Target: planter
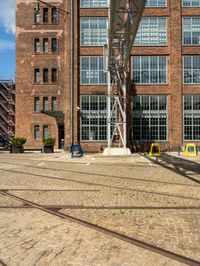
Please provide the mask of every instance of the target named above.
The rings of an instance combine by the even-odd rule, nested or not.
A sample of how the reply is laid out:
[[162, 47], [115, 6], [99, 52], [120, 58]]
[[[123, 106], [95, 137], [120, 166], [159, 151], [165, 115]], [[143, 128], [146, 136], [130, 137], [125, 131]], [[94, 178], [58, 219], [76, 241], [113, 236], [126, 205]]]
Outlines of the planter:
[[53, 153], [54, 151], [54, 146], [43, 146], [43, 149], [44, 153]]
[[12, 145], [11, 144], [10, 153], [23, 153], [24, 152], [23, 147], [23, 146], [20, 147]]

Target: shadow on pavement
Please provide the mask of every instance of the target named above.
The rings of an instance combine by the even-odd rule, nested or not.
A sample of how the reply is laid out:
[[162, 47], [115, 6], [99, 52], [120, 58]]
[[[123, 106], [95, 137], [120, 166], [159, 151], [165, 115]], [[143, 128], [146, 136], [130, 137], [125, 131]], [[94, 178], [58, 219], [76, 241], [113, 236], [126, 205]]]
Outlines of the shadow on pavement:
[[[200, 184], [200, 164], [193, 161], [167, 154], [162, 154], [162, 156], [158, 159], [154, 157], [150, 157], [147, 155], [144, 156], [152, 162], [167, 169], [176, 173], [196, 183]], [[199, 175], [199, 179], [195, 177], [192, 177], [192, 175]]]

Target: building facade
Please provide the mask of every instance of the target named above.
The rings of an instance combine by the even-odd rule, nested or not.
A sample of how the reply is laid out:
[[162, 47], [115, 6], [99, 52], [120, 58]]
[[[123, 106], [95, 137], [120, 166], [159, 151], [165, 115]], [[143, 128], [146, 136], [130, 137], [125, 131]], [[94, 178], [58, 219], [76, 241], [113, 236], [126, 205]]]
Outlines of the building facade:
[[[27, 1], [17, 0], [17, 59], [16, 82], [16, 135], [27, 137], [27, 146], [41, 146], [41, 139], [48, 136], [55, 136], [57, 141], [56, 145], [60, 148], [64, 138], [64, 147], [70, 147], [72, 143], [80, 142], [85, 151], [99, 151], [106, 147], [107, 141], [107, 79], [106, 74], [103, 70], [103, 44], [107, 41], [108, 0], [47, 0], [37, 6], [35, 1], [31, 0]], [[147, 0], [146, 6], [131, 53], [129, 65], [127, 96], [127, 145], [133, 149], [144, 149], [150, 142], [160, 142], [165, 149], [173, 149], [190, 142], [200, 143], [200, 0]]]

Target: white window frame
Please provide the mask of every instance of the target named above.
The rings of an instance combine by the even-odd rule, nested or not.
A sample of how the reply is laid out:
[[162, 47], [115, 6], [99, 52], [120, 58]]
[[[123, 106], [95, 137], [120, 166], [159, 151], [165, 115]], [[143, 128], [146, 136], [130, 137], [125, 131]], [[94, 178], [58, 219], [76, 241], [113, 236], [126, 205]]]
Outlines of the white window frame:
[[[190, 57], [192, 58], [191, 63], [191, 65], [193, 65], [194, 57], [198, 57], [200, 61], [200, 55], [186, 55], [182, 57], [182, 66], [183, 72], [182, 70], [183, 74], [182, 72], [183, 78], [183, 84], [188, 85], [196, 85], [200, 84], [200, 80], [198, 83], [190, 82], [192, 83], [185, 83], [184, 72], [185, 74], [185, 67], [184, 60], [186, 57]], [[190, 69], [187, 70], [194, 71], [194, 68], [192, 68]], [[200, 74], [200, 69], [195, 69], [195, 71], [199, 71]], [[193, 76], [192, 79], [193, 80], [194, 80]]]
[[[101, 57], [103, 61], [103, 56], [81, 56], [80, 59], [80, 84], [83, 85], [88, 85], [86, 86], [93, 85], [107, 85], [107, 78], [106, 76], [106, 81], [105, 83], [101, 83], [99, 82], [100, 78], [100, 71], [102, 71], [103, 73], [103, 67], [102, 68], [102, 69], [99, 69], [99, 60]], [[90, 72], [94, 71], [98, 71], [98, 82], [96, 83], [92, 83], [90, 82], [91, 78], [89, 74], [89, 83], [86, 83], [82, 82], [82, 73], [83, 71], [87, 71]], [[98, 60], [97, 70], [93, 70], [90, 68], [91, 66], [90, 58], [97, 58]], [[82, 62], [83, 58], [89, 58], [89, 69], [87, 70], [82, 70]], [[102, 63], [102, 67], [103, 65]]]
[[151, 5], [151, 7], [148, 3], [148, 1], [152, 1], [151, 0], [147, 0], [146, 6], [144, 7], [149, 8], [163, 8], [167, 7], [168, 3], [167, 4], [168, 0], [165, 0], [165, 5], [159, 5], [159, 0], [153, 0], [157, 2], [157, 4], [155, 5]]
[[94, 9], [99, 8], [108, 8], [109, 4], [108, 1], [110, 0], [106, 0], [107, 3], [104, 5], [98, 5], [98, 1], [96, 0], [97, 4], [95, 5], [91, 5], [92, 0], [88, 0], [87, 3], [88, 1], [88, 5], [83, 5], [83, 1], [85, 0], [80, 0], [80, 7], [83, 8], [96, 8]]
[[188, 6], [186, 5], [184, 5], [184, 0], [182, 0], [182, 7], [186, 8], [199, 7], [200, 7], [200, 0], [197, 1], [199, 1], [199, 5], [192, 5], [193, 1], [194, 0], [187, 0], [192, 4]]
[[[168, 57], [163, 55], [158, 55], [160, 56], [131, 56], [131, 75], [132, 83], [133, 83], [136, 85], [151, 85], [149, 86], [156, 85], [167, 85], [168, 83]], [[139, 57], [140, 59], [140, 74], [144, 71], [141, 67], [142, 63], [141, 62], [141, 58], [148, 57], [149, 62], [151, 57], [155, 57], [159, 58], [164, 57], [166, 58], [166, 82], [164, 83], [158, 83], [160, 82], [154, 83], [135, 83], [133, 81], [133, 61], [134, 57]], [[150, 67], [147, 71], [149, 72], [149, 78], [150, 76], [151, 68], [150, 70]], [[159, 63], [157, 58], [157, 64], [159, 67]], [[159, 68], [155, 70], [158, 72], [159, 74]], [[150, 63], [149, 64], [150, 66]]]
[[[135, 41], [134, 46], [167, 46], [168, 44], [168, 18], [166, 17], [143, 17], [140, 23], [140, 24], [136, 37]], [[159, 26], [161, 19], [165, 19], [165, 32], [160, 30]], [[157, 25], [156, 31], [152, 31], [151, 22], [154, 18], [154, 20], [156, 19], [157, 20], [156, 27]], [[164, 32], [165, 35], [166, 41], [166, 43], [164, 44], [159, 43], [160, 35], [162, 36]], [[148, 37], [148, 43], [142, 43], [141, 40], [142, 40], [142, 36], [144, 32], [145, 32], [145, 38], [146, 40]], [[151, 40], [154, 34], [155, 37], [156, 35], [157, 43], [155, 43], [151, 44]], [[147, 24], [142, 22], [145, 20], [147, 20], [148, 26], [148, 29], [147, 27], [143, 29], [143, 26]], [[141, 42], [140, 43], [136, 43], [137, 39]], [[147, 30], [146, 32], [143, 30], [145, 29]]]
[[[106, 17], [82, 17], [80, 20], [80, 45], [83, 46], [102, 46], [107, 43], [106, 42], [108, 33], [107, 28], [108, 18]], [[92, 27], [92, 21], [93, 21], [96, 20], [96, 22], [98, 25], [98, 27], [97, 28], [93, 30]], [[104, 30], [104, 28], [100, 28], [100, 22], [101, 20], [106, 22], [105, 24], [106, 26]], [[83, 27], [82, 28], [83, 23], [87, 23], [88, 27], [87, 32], [84, 32]], [[82, 36], [84, 33], [87, 34], [87, 38], [84, 42], [84, 38], [82, 38]], [[102, 35], [104, 39], [105, 38], [104, 42], [100, 43], [102, 42], [99, 41], [101, 36], [102, 39]], [[95, 42], [92, 43], [91, 39], [95, 39]], [[104, 35], [105, 33], [105, 37]]]
[[[182, 20], [182, 44], [185, 46], [200, 46], [200, 16], [194, 16], [192, 17], [183, 17]], [[189, 32], [191, 33], [191, 43], [192, 41], [192, 34], [195, 32], [199, 32], [199, 44], [185, 44], [184, 41], [184, 32]], [[196, 31], [191, 27], [193, 27], [192, 23], [193, 25], [193, 19], [194, 19], [197, 18], [199, 19], [199, 24], [198, 31]], [[184, 24], [184, 20], [186, 19], [190, 19], [190, 30], [186, 31], [185, 31]]]

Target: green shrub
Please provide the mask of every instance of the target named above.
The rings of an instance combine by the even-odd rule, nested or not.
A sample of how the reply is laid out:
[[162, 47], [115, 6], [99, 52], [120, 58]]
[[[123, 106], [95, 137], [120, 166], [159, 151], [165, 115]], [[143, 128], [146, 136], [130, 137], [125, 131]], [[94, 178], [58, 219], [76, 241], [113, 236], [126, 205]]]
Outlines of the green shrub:
[[13, 137], [11, 140], [12, 145], [16, 147], [21, 147], [26, 143], [27, 139], [23, 137]]
[[42, 141], [44, 146], [54, 146], [56, 141], [54, 137], [50, 137], [46, 138], [42, 138], [44, 139]]

